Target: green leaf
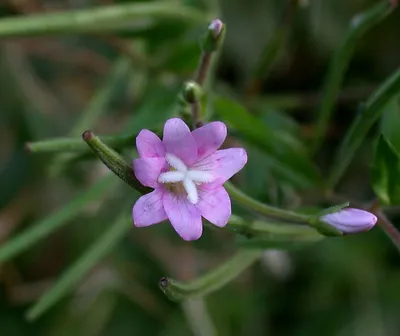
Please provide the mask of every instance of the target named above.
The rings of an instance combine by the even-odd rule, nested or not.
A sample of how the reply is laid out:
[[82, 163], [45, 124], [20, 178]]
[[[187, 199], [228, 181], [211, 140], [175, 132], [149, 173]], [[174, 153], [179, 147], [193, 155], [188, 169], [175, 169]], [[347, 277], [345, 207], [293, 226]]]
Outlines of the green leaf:
[[133, 116], [126, 124], [123, 129], [125, 133], [138, 133], [144, 128], [153, 129], [164, 125], [166, 119], [171, 117], [175, 112], [174, 110], [176, 106], [177, 96], [181, 89], [181, 87], [167, 87], [154, 84], [149, 87], [140, 105], [136, 110]]
[[28, 320], [35, 320], [53, 306], [76, 286], [79, 281], [99, 262], [122, 240], [131, 227], [131, 218], [124, 213], [123, 215], [110, 225], [109, 229], [104, 232], [87, 250], [82, 257], [75, 262], [72, 266], [67, 269], [50, 289], [42, 295], [38, 302], [28, 311], [27, 316]]
[[[28, 142], [25, 146], [26, 150], [30, 153], [55, 153], [64, 152], [85, 153], [90, 151], [88, 147], [82, 140], [81, 136], [74, 138], [55, 138], [33, 142]], [[125, 135], [103, 136], [102, 135], [101, 139], [105, 144], [114, 148], [120, 149], [126, 147], [131, 147], [134, 142], [137, 134]]]
[[264, 152], [269, 157], [269, 163], [276, 174], [285, 178], [298, 187], [309, 187], [318, 181], [318, 174], [315, 165], [310, 161], [302, 147], [302, 143], [289, 134], [269, 127], [255, 116], [250, 114], [243, 106], [238, 103], [222, 98], [215, 99], [215, 107], [216, 111], [228, 125], [238, 131], [239, 135], [243, 136], [245, 139]]
[[352, 19], [350, 27], [340, 46], [336, 51], [330, 63], [328, 72], [325, 79], [321, 104], [317, 114], [316, 127], [313, 151], [317, 150], [322, 142], [327, 130], [332, 112], [343, 81], [358, 41], [367, 31], [383, 20], [386, 16], [392, 12], [395, 8], [390, 2], [386, 0], [379, 3], [364, 12], [357, 15]]
[[67, 223], [78, 215], [80, 210], [86, 206], [90, 202], [102, 197], [103, 193], [108, 192], [116, 185], [117, 180], [113, 175], [109, 174], [87, 190], [83, 192], [66, 205], [48, 217], [36, 223], [15, 237], [3, 244], [0, 248], [0, 263], [7, 261], [26, 250], [33, 245], [46, 237]]
[[385, 107], [393, 98], [397, 96], [400, 91], [400, 69], [397, 69], [372, 95], [368, 100], [363, 108], [359, 113], [357, 117], [353, 122], [346, 134], [340, 146], [335, 158], [329, 181], [330, 188], [332, 188], [338, 183], [352, 159], [356, 151], [359, 147], [370, 129], [383, 113]]
[[140, 19], [162, 18], [163, 19], [179, 19], [187, 22], [200, 23], [206, 23], [206, 18], [203, 12], [173, 3], [157, 2], [149, 3], [131, 3], [107, 6], [48, 14], [12, 17], [0, 20], [0, 37], [42, 35], [106, 31], [117, 30], [129, 27]]
[[399, 133], [400, 125], [400, 97], [397, 96], [393, 99], [385, 106], [381, 121], [381, 132], [389, 142], [393, 145], [397, 152], [400, 152], [400, 131]]
[[378, 140], [375, 150], [375, 154], [372, 169], [372, 185], [374, 190], [381, 202], [385, 204], [396, 205], [400, 204], [400, 156], [395, 150], [391, 143], [388, 142], [382, 134]]

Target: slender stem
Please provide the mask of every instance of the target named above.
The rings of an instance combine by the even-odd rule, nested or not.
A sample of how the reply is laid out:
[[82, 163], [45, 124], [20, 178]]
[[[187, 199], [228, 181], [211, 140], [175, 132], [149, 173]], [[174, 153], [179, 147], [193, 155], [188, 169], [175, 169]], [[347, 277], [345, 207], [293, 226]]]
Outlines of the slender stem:
[[[202, 44], [202, 51], [196, 75], [195, 74], [194, 82], [202, 89], [208, 93], [208, 101], [210, 104], [212, 94], [210, 89], [211, 77], [217, 59], [225, 36], [225, 25], [218, 19], [214, 19], [209, 26], [207, 34]], [[201, 115], [201, 101], [197, 100], [196, 103], [191, 105], [191, 111], [194, 129], [195, 128], [203, 125], [203, 119], [207, 119], [205, 115]]]
[[268, 217], [272, 217], [277, 219], [297, 222], [299, 223], [310, 224], [310, 217], [306, 215], [266, 205], [252, 198], [244, 193], [229, 182], [225, 182], [224, 186], [233, 200], [242, 205], [259, 213]]
[[396, 72], [391, 75], [375, 92], [369, 99], [352, 124], [345, 136], [336, 155], [328, 183], [329, 186], [332, 190], [340, 180], [351, 161], [356, 151], [362, 143], [369, 130], [382, 114], [385, 106], [396, 94], [400, 92], [400, 67]]
[[197, 10], [172, 3], [158, 2], [153, 2], [149, 3], [142, 3], [122, 4], [70, 11], [64, 11], [60, 13], [42, 14], [7, 18], [0, 20], [0, 37], [24, 36], [58, 34], [64, 34], [88, 32], [101, 32], [127, 28], [124, 24], [128, 24], [136, 19], [152, 18], [173, 19], [178, 19], [195, 23], [204, 23], [206, 19], [205, 15], [201, 12]]
[[128, 165], [120, 155], [112, 149], [106, 145], [96, 136], [90, 131], [85, 131], [82, 136], [84, 140], [90, 147], [93, 151], [106, 166], [115, 174], [126, 183], [141, 193], [147, 193], [152, 190], [144, 186], [136, 179], [132, 166]]
[[[27, 151], [31, 153], [45, 153], [76, 152], [80, 153], [89, 151], [88, 146], [84, 143], [83, 143], [81, 138], [55, 138], [53, 139], [45, 140], [34, 142], [27, 142], [26, 147]], [[116, 148], [122, 148], [126, 146], [131, 146], [135, 139], [137, 134], [129, 135], [106, 136], [102, 137], [102, 141], [109, 146]]]
[[387, 15], [393, 11], [394, 7], [386, 0], [375, 5], [368, 10], [354, 17], [351, 23], [350, 29], [332, 58], [327, 75], [324, 82], [323, 93], [321, 104], [318, 110], [316, 124], [315, 137], [312, 152], [317, 151], [321, 144], [328, 128], [330, 118], [344, 78], [355, 49], [357, 42], [366, 32], [384, 19]]
[[243, 234], [249, 236], [247, 235], [269, 234], [282, 236], [305, 237], [324, 237], [318, 233], [315, 229], [305, 225], [297, 224], [292, 224], [280, 222], [274, 222], [262, 220], [246, 220], [236, 215], [232, 215], [229, 220], [228, 224], [228, 228], [231, 228], [235, 231]]
[[233, 257], [223, 264], [212, 270], [200, 277], [192, 281], [184, 283], [165, 277], [161, 279], [159, 284], [160, 288], [171, 300], [178, 301], [185, 299], [204, 296], [213, 292], [224, 286], [238, 276], [242, 272], [253, 264], [261, 255], [263, 251], [257, 250], [239, 250]]
[[201, 119], [201, 105], [199, 101], [198, 101], [191, 104], [191, 111], [193, 123], [193, 129], [195, 129], [202, 126], [203, 124], [203, 123]]
[[200, 57], [200, 60], [195, 78], [195, 82], [202, 86], [205, 84], [210, 67], [211, 63], [212, 55], [212, 53], [207, 51], [203, 51]]
[[377, 216], [378, 220], [378, 224], [392, 241], [400, 253], [400, 233], [397, 229], [386, 216], [380, 208], [379, 201], [375, 201], [369, 206], [368, 210], [375, 214]]

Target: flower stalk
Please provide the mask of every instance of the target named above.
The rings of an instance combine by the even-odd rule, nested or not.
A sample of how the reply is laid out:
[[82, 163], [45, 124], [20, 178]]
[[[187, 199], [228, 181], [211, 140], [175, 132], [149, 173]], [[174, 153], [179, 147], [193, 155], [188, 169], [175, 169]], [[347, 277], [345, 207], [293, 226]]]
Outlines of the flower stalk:
[[206, 35], [203, 41], [202, 46], [202, 52], [195, 80], [201, 87], [205, 84], [212, 62], [212, 57], [214, 52], [218, 51], [221, 47], [224, 39], [225, 31], [225, 25], [218, 19], [214, 19], [210, 24]]

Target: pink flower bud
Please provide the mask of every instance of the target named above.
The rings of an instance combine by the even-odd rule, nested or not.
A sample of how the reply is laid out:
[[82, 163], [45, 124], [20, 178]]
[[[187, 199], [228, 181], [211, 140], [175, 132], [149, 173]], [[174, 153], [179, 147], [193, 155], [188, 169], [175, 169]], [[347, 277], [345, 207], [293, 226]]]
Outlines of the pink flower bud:
[[214, 39], [215, 38], [216, 38], [220, 35], [223, 25], [222, 21], [218, 19], [216, 19], [212, 21], [208, 28], [209, 30], [213, 32]]
[[344, 233], [357, 233], [365, 231], [369, 231], [377, 222], [377, 217], [373, 214], [369, 212], [363, 210], [352, 208], [346, 208], [342, 210], [334, 213], [333, 213], [322, 216], [320, 220], [334, 227], [338, 230]]

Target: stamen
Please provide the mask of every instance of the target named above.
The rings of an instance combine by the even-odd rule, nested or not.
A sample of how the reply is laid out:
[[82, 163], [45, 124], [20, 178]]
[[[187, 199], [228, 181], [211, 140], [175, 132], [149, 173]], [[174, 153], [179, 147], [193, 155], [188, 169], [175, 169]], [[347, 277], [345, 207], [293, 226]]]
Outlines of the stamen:
[[177, 170], [178, 171], [184, 173], [186, 173], [187, 169], [186, 165], [183, 162], [183, 161], [174, 155], [167, 153], [166, 155], [166, 159], [170, 166], [171, 166]]
[[197, 202], [199, 201], [197, 188], [194, 182], [188, 178], [185, 178], [183, 182], [184, 187], [187, 193], [187, 197], [190, 203], [195, 204], [199, 203]]
[[158, 182], [161, 183], [171, 183], [180, 182], [184, 180], [185, 176], [185, 174], [179, 171], [170, 171], [168, 172], [162, 173], [159, 175]]
[[204, 171], [198, 170], [189, 170], [187, 173], [187, 177], [193, 181], [199, 183], [209, 183], [213, 181], [214, 180], [214, 176], [210, 173]]

